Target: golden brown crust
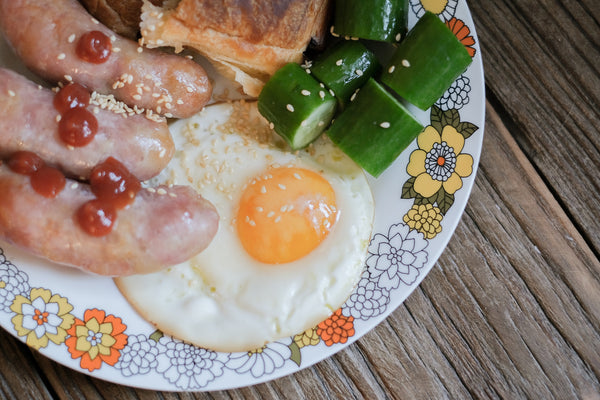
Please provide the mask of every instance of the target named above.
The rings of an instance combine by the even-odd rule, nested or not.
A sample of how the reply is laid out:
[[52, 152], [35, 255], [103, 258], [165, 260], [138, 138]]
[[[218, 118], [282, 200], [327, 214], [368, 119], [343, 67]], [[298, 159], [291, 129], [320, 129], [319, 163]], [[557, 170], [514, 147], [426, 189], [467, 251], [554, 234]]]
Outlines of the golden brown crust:
[[326, 31], [325, 25], [329, 10], [329, 0], [181, 0], [176, 7], [170, 9], [155, 7], [146, 2], [143, 8], [142, 23], [142, 36], [146, 45], [150, 47], [171, 46], [180, 51], [184, 47], [192, 47], [208, 58], [228, 77], [241, 83], [245, 92], [250, 95], [256, 96], [269, 76], [288, 62], [301, 62], [304, 51], [313, 37], [322, 38]]

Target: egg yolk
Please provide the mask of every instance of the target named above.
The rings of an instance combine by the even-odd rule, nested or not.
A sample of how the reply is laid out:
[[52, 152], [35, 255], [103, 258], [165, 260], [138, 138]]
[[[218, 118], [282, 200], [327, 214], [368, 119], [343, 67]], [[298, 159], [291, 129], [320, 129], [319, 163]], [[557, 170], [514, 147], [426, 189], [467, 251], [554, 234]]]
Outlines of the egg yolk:
[[318, 173], [306, 169], [291, 167], [271, 168], [263, 174], [251, 180], [242, 195], [237, 216], [237, 231], [244, 248], [252, 257], [261, 262], [272, 264], [286, 263], [299, 259], [308, 254], [320, 244], [333, 228], [338, 216], [334, 191], [329, 182]]

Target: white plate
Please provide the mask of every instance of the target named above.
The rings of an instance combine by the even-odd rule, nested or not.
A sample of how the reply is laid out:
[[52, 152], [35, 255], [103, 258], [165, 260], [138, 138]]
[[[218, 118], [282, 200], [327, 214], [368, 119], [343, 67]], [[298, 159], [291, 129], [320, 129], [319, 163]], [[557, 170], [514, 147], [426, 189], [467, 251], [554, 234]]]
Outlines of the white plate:
[[[483, 136], [485, 101], [483, 71], [475, 29], [465, 0], [442, 0], [426, 3], [433, 8], [439, 2], [438, 16], [453, 26], [455, 32], [474, 53], [474, 62], [437, 104], [435, 111], [424, 112], [412, 109], [427, 128], [424, 134], [434, 135], [454, 119], [454, 125], [463, 133], [464, 145], [457, 158], [462, 175], [449, 180], [444, 185], [429, 178], [424, 163], [411, 165], [409, 171], [418, 176], [416, 189], [411, 183], [416, 179], [407, 172], [412, 153], [436, 151], [429, 148], [420, 149], [416, 140], [379, 179], [370, 179], [376, 205], [373, 237], [370, 245], [366, 271], [354, 293], [336, 315], [319, 326], [337, 325], [342, 335], [329, 336], [326, 329], [316, 328], [304, 334], [271, 343], [259, 351], [239, 353], [218, 353], [189, 345], [172, 338], [156, 334], [153, 327], [139, 316], [121, 295], [111, 279], [93, 276], [39, 260], [7, 244], [0, 243], [0, 325], [13, 335], [35, 347], [44, 355], [64, 365], [97, 378], [125, 385], [155, 390], [174, 391], [203, 391], [225, 389], [255, 384], [296, 372], [336, 353], [360, 338], [400, 305], [427, 275], [444, 249], [459, 221], [471, 191], [480, 155]], [[112, 346], [110, 355], [93, 364], [88, 353], [75, 350], [76, 337], [65, 333], [71, 323], [83, 324], [94, 318], [108, 323], [106, 333], [117, 339]], [[36, 333], [22, 322], [35, 307], [59, 318], [50, 319], [57, 327], [58, 335], [51, 335], [52, 323], [48, 323]], [[0, 64], [26, 73], [7, 45], [0, 39]], [[428, 214], [434, 227], [427, 236], [423, 232], [423, 224], [414, 225], [414, 215], [420, 202], [421, 210]], [[409, 24], [413, 25], [425, 10], [420, 0], [410, 0]], [[436, 196], [425, 199], [417, 193], [433, 185], [442, 187]], [[456, 131], [447, 128], [444, 137], [458, 150]], [[27, 303], [33, 303], [34, 307], [22, 307]]]

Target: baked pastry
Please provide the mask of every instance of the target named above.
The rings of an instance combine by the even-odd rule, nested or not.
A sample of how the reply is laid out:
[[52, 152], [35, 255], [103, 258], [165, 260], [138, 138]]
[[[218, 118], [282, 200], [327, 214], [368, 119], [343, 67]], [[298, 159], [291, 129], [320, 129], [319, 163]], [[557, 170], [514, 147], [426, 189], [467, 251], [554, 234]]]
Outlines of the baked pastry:
[[[80, 2], [88, 11], [92, 15], [106, 26], [122, 36], [135, 40], [139, 37], [140, 13], [141, 15], [142, 0], [80, 0]], [[150, 0], [153, 5], [158, 6], [162, 5], [163, 0]]]
[[278, 69], [289, 62], [302, 62], [303, 53], [311, 41], [322, 42], [327, 32], [327, 22], [330, 5], [329, 0], [195, 0], [167, 1], [160, 7], [155, 6], [148, 0], [144, 0], [142, 11], [141, 33], [144, 44], [149, 47], [173, 46], [177, 52], [186, 47], [191, 47], [208, 58], [223, 75], [240, 83], [245, 93], [251, 96], [257, 96], [268, 78]]

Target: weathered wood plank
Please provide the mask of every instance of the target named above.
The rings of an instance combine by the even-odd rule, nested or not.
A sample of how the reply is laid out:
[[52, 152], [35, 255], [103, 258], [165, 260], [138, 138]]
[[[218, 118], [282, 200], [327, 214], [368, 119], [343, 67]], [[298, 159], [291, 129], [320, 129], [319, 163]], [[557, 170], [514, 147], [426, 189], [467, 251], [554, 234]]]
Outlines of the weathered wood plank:
[[17, 340], [5, 331], [1, 329], [0, 334], [0, 368], [0, 399], [22, 399], [26, 398], [35, 399], [52, 399], [52, 394], [34, 366], [35, 361], [26, 345]]
[[600, 8], [595, 0], [579, 1], [563, 0], [469, 1], [481, 45], [488, 93], [504, 110], [499, 110], [519, 144], [581, 231], [585, 239], [591, 243], [596, 254], [600, 254], [600, 186], [600, 176], [597, 172], [600, 153], [600, 63]]

